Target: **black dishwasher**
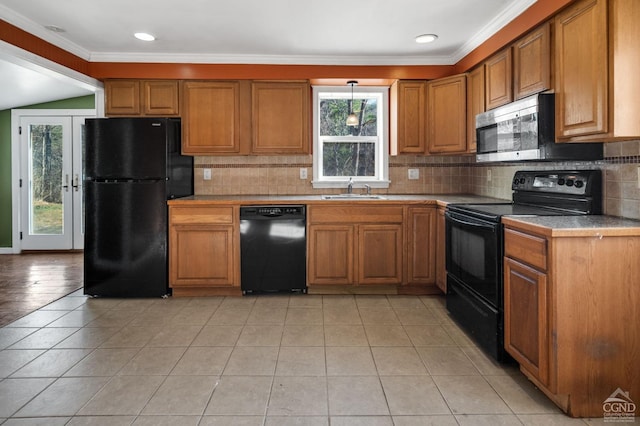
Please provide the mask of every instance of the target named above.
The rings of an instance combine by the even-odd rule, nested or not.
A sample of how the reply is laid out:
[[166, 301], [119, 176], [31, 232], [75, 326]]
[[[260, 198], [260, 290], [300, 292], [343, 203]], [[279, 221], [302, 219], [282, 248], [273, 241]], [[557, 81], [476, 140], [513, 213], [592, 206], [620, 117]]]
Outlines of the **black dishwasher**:
[[257, 292], [266, 292], [293, 291], [306, 293], [306, 205], [260, 205], [258, 206], [241, 206], [240, 211], [241, 287], [243, 294]]

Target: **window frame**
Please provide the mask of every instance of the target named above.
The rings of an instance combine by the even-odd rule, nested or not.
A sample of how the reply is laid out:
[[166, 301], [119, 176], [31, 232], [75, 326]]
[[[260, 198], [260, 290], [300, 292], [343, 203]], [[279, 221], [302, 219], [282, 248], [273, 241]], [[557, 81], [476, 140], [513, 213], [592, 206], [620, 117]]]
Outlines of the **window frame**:
[[[319, 107], [322, 93], [328, 93], [345, 94], [347, 98], [351, 96], [351, 86], [312, 86], [313, 100], [312, 110], [313, 118], [313, 177], [312, 184], [313, 188], [346, 188], [351, 177], [357, 187], [368, 185], [373, 188], [389, 188], [389, 87], [375, 86], [354, 87], [353, 91], [355, 100], [358, 93], [374, 93], [380, 97], [379, 104], [376, 155], [376, 176], [321, 176], [322, 166], [322, 143], [319, 133], [319, 122], [320, 118]], [[371, 136], [357, 137], [346, 136], [334, 137], [328, 138], [350, 138], [354, 141], [373, 138]]]

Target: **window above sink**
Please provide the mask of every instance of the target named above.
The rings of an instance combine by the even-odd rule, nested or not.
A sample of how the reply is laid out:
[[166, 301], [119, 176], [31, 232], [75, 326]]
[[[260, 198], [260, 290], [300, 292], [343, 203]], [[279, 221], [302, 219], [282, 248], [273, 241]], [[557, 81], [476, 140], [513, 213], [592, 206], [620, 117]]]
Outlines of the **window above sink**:
[[[352, 87], [313, 86], [313, 137], [314, 141], [313, 170], [313, 179], [312, 183], [314, 188], [346, 188], [351, 178], [355, 189], [368, 185], [372, 188], [389, 188], [388, 171], [388, 138], [389, 108], [388, 87], [363, 87], [354, 89], [352, 102]], [[358, 117], [358, 124], [354, 126], [347, 126], [347, 117], [352, 110]], [[358, 194], [344, 194], [351, 195], [351, 199], [356, 199]]]

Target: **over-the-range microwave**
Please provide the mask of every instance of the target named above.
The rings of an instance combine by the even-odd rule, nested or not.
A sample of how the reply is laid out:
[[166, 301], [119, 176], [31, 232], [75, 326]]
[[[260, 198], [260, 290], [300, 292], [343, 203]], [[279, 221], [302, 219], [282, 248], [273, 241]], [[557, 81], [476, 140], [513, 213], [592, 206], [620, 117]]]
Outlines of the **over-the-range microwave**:
[[533, 95], [477, 115], [476, 120], [477, 152], [476, 162], [535, 160], [541, 161], [558, 160], [598, 160], [603, 158], [603, 150], [602, 143], [555, 143], [555, 121], [554, 94], [550, 93]]

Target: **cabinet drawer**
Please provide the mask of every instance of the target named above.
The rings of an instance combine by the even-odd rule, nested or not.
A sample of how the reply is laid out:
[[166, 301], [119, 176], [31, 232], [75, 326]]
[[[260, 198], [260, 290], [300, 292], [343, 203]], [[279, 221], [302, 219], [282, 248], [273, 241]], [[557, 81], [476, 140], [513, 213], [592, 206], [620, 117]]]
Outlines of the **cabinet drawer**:
[[350, 203], [348, 205], [342, 206], [310, 206], [308, 213], [309, 223], [403, 223], [403, 206], [376, 205], [364, 206], [355, 206]]
[[233, 224], [234, 210], [232, 206], [210, 207], [188, 206], [182, 207], [170, 206], [169, 210], [170, 216], [170, 225], [199, 224]]
[[546, 239], [533, 235], [524, 233], [510, 229], [505, 229], [504, 239], [505, 243], [505, 256], [520, 260], [525, 263], [543, 270], [547, 270], [547, 248]]

